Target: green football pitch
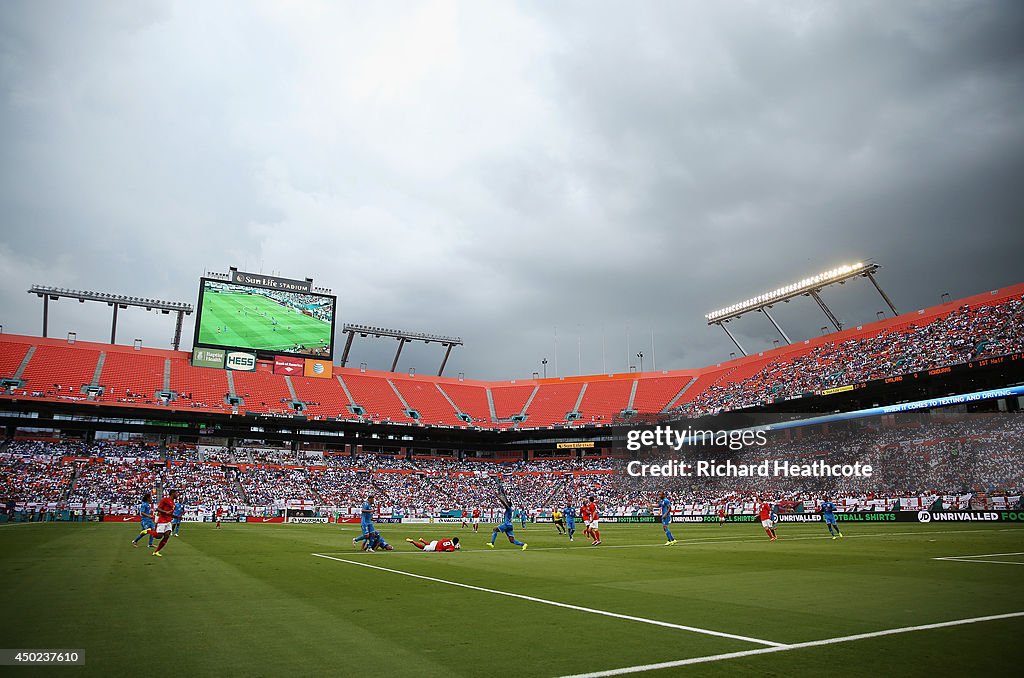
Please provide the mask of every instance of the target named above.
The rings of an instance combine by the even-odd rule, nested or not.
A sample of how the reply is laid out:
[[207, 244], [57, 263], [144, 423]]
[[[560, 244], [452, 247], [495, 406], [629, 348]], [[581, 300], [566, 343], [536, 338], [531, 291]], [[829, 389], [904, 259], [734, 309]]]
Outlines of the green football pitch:
[[[2, 647], [83, 649], [85, 666], [34, 670], [54, 675], [257, 676], [356, 675], [409, 676], [560, 676], [589, 673], [706, 676], [902, 675], [913, 676], [1008, 674], [1024, 660], [1020, 634], [1024, 617], [1024, 529], [990, 525], [849, 525], [844, 540], [830, 540], [821, 526], [783, 526], [777, 543], [769, 543], [756, 526], [678, 525], [678, 545], [665, 547], [659, 525], [603, 526], [603, 546], [591, 547], [581, 535], [571, 544], [549, 525], [531, 525], [516, 534], [530, 544], [525, 552], [502, 540], [489, 550], [489, 526], [477, 534], [455, 526], [380, 525], [380, 530], [396, 551], [367, 554], [352, 548], [357, 526], [313, 525], [185, 524], [160, 559], [130, 545], [138, 523], [0, 525], [0, 568], [4, 589]], [[463, 553], [421, 553], [402, 541], [407, 537], [438, 538], [461, 536]]]
[[331, 324], [295, 311], [258, 294], [215, 292], [207, 290], [203, 296], [202, 315], [198, 343], [206, 345], [239, 347], [257, 350], [288, 352], [297, 345], [313, 348], [321, 346], [329, 347], [331, 339]]

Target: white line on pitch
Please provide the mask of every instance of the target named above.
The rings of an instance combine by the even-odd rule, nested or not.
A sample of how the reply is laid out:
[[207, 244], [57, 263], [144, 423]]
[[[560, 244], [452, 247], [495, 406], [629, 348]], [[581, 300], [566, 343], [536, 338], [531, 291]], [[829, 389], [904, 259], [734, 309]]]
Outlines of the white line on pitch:
[[781, 643], [711, 630], [596, 609], [519, 594], [481, 587], [379, 566], [313, 552], [312, 556], [424, 580], [498, 595], [589, 613], [664, 627], [773, 647], [787, 647]]
[[[717, 537], [689, 540], [679, 538], [677, 546], [700, 545], [714, 545], [726, 543], [741, 543], [768, 542], [764, 536], [737, 536]], [[667, 548], [662, 542], [654, 544], [603, 544], [595, 549], [588, 545], [553, 547], [540, 547], [530, 548], [529, 551], [574, 550], [578, 551], [635, 548], [650, 548], [654, 547]], [[861, 534], [849, 535], [844, 538], [853, 539], [861, 539], [885, 537], [945, 534], [957, 534], [977, 532], [990, 532], [989, 529], [966, 530], [893, 532], [874, 534]], [[831, 538], [823, 534], [818, 536], [780, 537], [779, 542], [787, 542], [805, 540], [827, 540]], [[464, 553], [514, 552], [520, 549], [496, 548], [494, 549], [460, 549]], [[417, 551], [395, 551], [391, 554], [407, 555], [421, 552]], [[362, 552], [349, 554], [354, 556], [362, 555]], [[461, 543], [466, 542], [460, 537]]]
[[691, 665], [793, 650], [848, 642], [897, 634], [1013, 618], [1024, 617], [1024, 612], [1011, 613], [964, 619], [925, 625], [898, 628], [853, 635], [758, 649], [691, 658], [680, 660], [634, 666], [582, 674], [575, 674], [563, 678], [601, 678]]
[[1024, 555], [1024, 552], [1012, 552], [1010, 553], [996, 553], [990, 554], [968, 555], [964, 555], [936, 558], [936, 560], [953, 559], [959, 559], [980, 558], [1004, 556]]
[[1024, 562], [1018, 561], [984, 560], [964, 558], [934, 558], [934, 560], [950, 561], [983, 564], [1004, 564], [1017, 565], [1019, 566], [1024, 565]]

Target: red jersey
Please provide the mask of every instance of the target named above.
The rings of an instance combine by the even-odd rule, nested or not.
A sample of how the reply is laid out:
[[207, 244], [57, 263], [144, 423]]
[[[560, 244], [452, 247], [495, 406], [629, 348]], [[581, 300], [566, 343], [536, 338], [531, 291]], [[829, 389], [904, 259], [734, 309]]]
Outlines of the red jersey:
[[456, 547], [451, 539], [443, 539], [438, 541], [434, 551], [438, 552], [452, 552], [456, 551]]
[[770, 503], [763, 503], [760, 508], [759, 512], [760, 520], [769, 520], [771, 516], [772, 509]]
[[160, 501], [158, 505], [155, 520], [156, 523], [162, 523], [171, 522], [175, 505], [175, 501], [168, 496], [164, 496]]
[[473, 517], [476, 518], [480, 517], [480, 510], [478, 509], [474, 509], [472, 513]]
[[585, 522], [588, 522], [598, 518], [598, 511], [596, 503], [592, 502], [584, 505], [581, 509], [581, 516]]
[[719, 509], [718, 513], [719, 517], [725, 517], [726, 515], [726, 513], [724, 509]]

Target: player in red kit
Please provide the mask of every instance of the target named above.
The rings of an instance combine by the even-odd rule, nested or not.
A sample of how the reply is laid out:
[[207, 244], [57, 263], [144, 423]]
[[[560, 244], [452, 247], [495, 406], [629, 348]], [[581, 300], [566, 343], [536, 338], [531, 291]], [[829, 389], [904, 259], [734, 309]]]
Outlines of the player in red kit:
[[221, 517], [224, 510], [219, 506], [216, 510], [216, 528], [220, 530], [221, 524]]
[[480, 518], [481, 512], [479, 508], [475, 508], [472, 513], [473, 521], [473, 530], [476, 534], [479, 529]]
[[775, 530], [775, 523], [773, 519], [773, 512], [771, 504], [766, 501], [761, 504], [759, 511], [759, 515], [762, 525], [769, 536], [771, 541], [777, 541], [777, 536]]
[[590, 521], [589, 504], [585, 503], [580, 507], [580, 517], [584, 526], [584, 534], [592, 539], [593, 539], [590, 528]]
[[177, 490], [170, 490], [160, 501], [156, 507], [155, 516], [156, 527], [149, 533], [155, 538], [159, 538], [160, 542], [152, 554], [154, 556], [162, 557], [161, 551], [167, 543], [172, 532], [172, 528], [173, 514], [175, 506], [175, 500], [177, 496]]
[[461, 549], [458, 536], [450, 539], [444, 539], [437, 541], [428, 542], [421, 538], [417, 540], [410, 539], [406, 539], [407, 542], [415, 546], [419, 549], [426, 552], [453, 552]]
[[719, 523], [719, 527], [720, 526], [724, 525], [726, 521], [726, 512], [724, 506], [718, 510]]
[[592, 545], [596, 546], [601, 544], [599, 528], [599, 513], [594, 496], [590, 496], [590, 503], [584, 506], [590, 521], [585, 520], [591, 536], [593, 540]]

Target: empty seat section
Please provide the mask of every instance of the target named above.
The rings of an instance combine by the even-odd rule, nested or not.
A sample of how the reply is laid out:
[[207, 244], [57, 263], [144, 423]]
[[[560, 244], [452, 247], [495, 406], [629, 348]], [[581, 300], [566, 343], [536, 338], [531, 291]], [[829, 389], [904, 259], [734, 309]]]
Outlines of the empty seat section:
[[497, 418], [504, 419], [520, 414], [527, 400], [534, 389], [534, 385], [514, 385], [510, 386], [491, 387], [491, 392]]
[[31, 344], [26, 342], [8, 341], [0, 341], [0, 378], [6, 378], [13, 377], [20, 366]]
[[527, 412], [528, 418], [526, 426], [544, 426], [564, 422], [567, 414], [572, 411], [582, 388], [582, 383], [557, 383], [541, 385]]
[[246, 372], [236, 371], [233, 376], [235, 395], [243, 398], [242, 408], [247, 411], [260, 412], [295, 413], [291, 406], [291, 394], [283, 376], [264, 371]]
[[470, 415], [474, 422], [489, 423], [491, 418], [485, 386], [480, 386], [452, 383], [445, 383], [440, 386], [463, 413]]
[[104, 387], [104, 392], [100, 400], [107, 402], [155, 402], [154, 393], [164, 389], [164, 369], [165, 361], [164, 357], [131, 353], [107, 351], [99, 383]]
[[339, 417], [344, 418], [353, 416], [348, 409], [349, 402], [341, 386], [334, 378], [328, 379], [312, 377], [292, 376], [291, 380], [297, 396], [300, 401], [306, 403], [306, 415], [311, 416]]
[[393, 421], [408, 422], [414, 421], [405, 414], [404, 407], [385, 377], [368, 376], [363, 374], [343, 374], [342, 377], [356, 403], [364, 409], [366, 416], [375, 419], [388, 419]]
[[99, 357], [99, 351], [71, 346], [54, 346], [42, 345], [37, 348], [22, 377], [27, 381], [25, 389], [29, 391], [41, 391], [48, 396], [61, 395], [80, 397], [82, 387], [91, 384]]
[[658, 413], [693, 379], [691, 375], [685, 376], [671, 376], [639, 379], [632, 409], [642, 413]]
[[183, 408], [194, 407], [220, 410], [231, 408], [224, 403], [228, 390], [225, 370], [190, 366], [187, 358], [171, 358], [171, 390], [179, 393], [179, 399], [174, 403], [175, 407]]
[[392, 380], [410, 407], [420, 413], [422, 423], [456, 426], [467, 426], [466, 422], [460, 419], [452, 406], [437, 389], [435, 383], [411, 379], [396, 379]]
[[610, 423], [614, 417], [627, 407], [633, 384], [632, 380], [621, 379], [617, 380], [596, 381], [588, 383], [587, 388], [580, 406], [581, 420], [586, 423], [593, 422], [599, 422]]

